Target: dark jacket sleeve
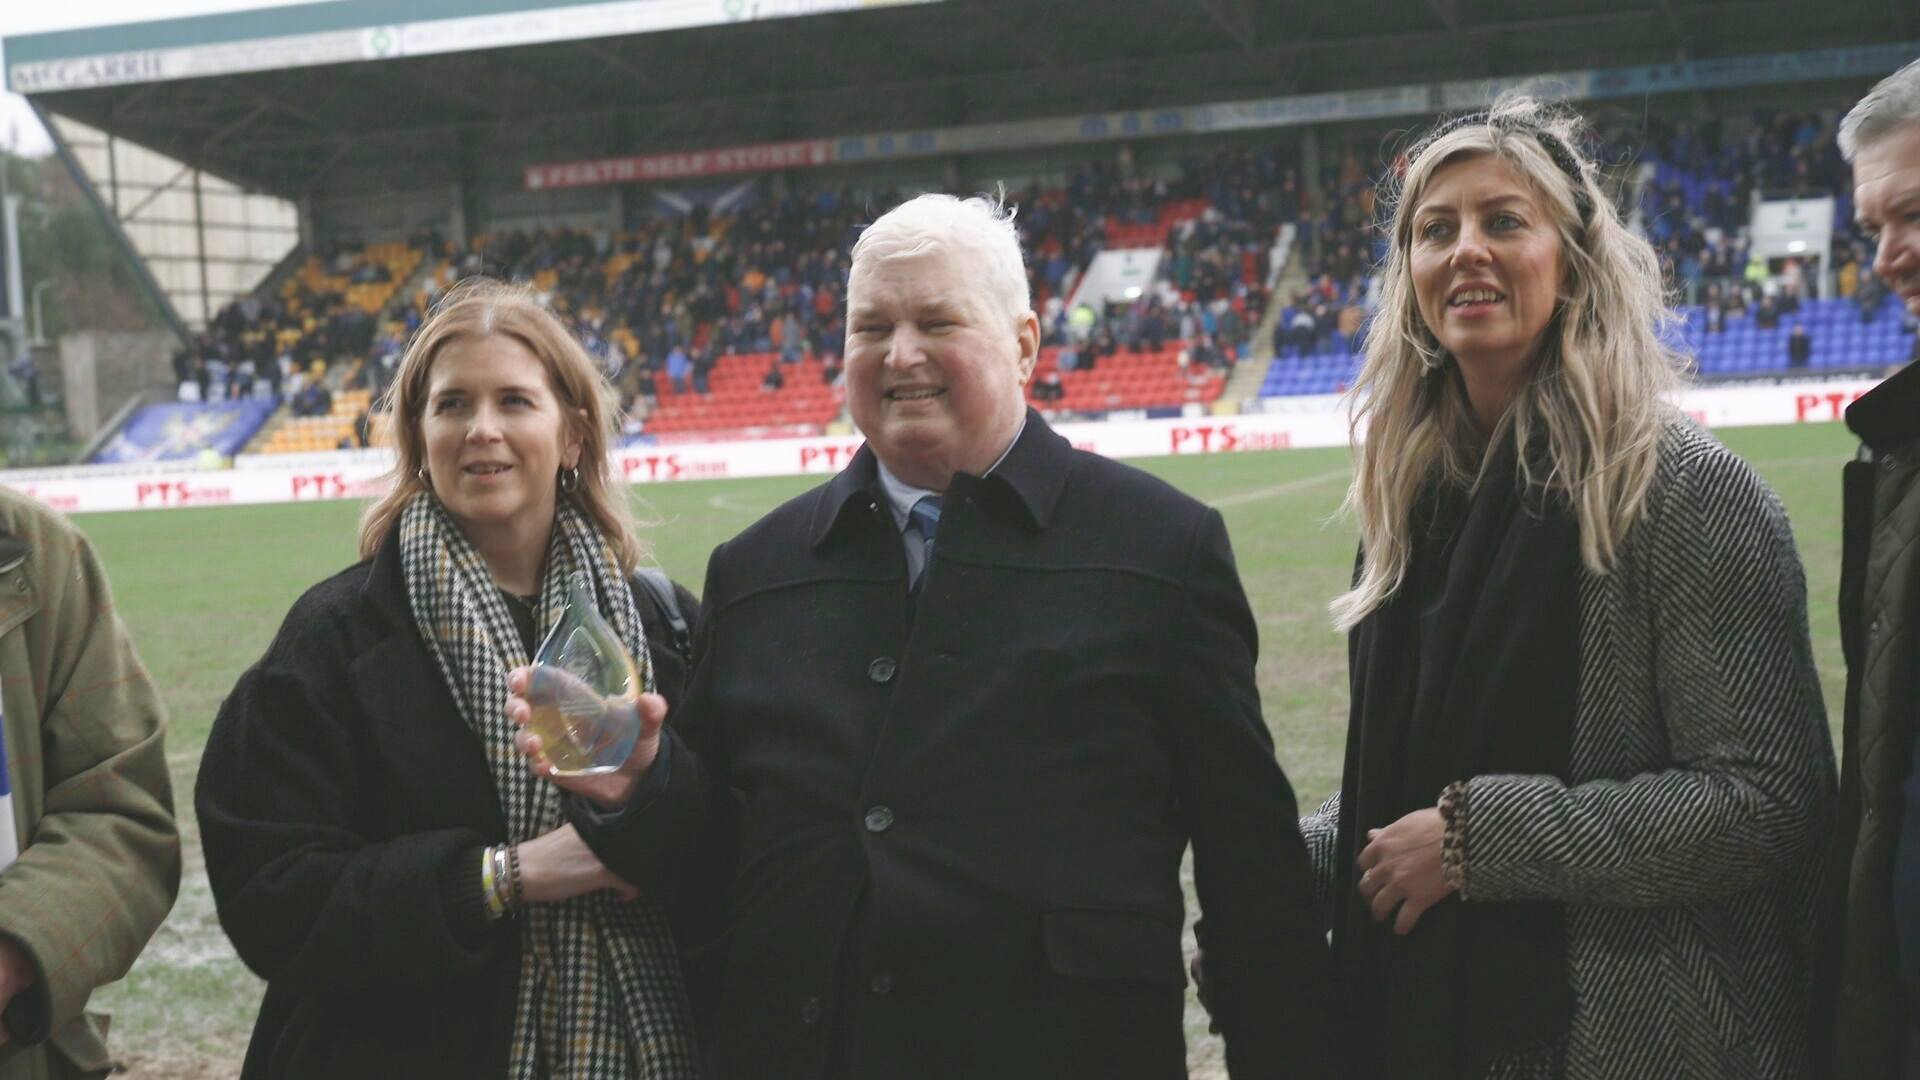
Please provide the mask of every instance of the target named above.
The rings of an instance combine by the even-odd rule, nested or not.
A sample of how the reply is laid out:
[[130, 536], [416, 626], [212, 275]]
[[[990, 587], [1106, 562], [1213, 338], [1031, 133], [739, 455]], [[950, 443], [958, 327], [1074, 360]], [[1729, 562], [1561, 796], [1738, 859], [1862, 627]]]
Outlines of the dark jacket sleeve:
[[1210, 509], [1195, 522], [1184, 575], [1185, 599], [1169, 661], [1169, 700], [1181, 805], [1192, 837], [1196, 889], [1205, 921], [1202, 940], [1211, 1009], [1224, 1037], [1229, 1071], [1234, 1077], [1333, 1077], [1335, 1034], [1323, 995], [1331, 977], [1331, 963], [1314, 895], [1313, 873], [1297, 821], [1296, 798], [1274, 755], [1255, 687], [1256, 628], [1233, 562], [1224, 522]]
[[[676, 582], [675, 595], [692, 630], [692, 658], [677, 656], [664, 614], [650, 598], [638, 598], [654, 663], [658, 688], [670, 706], [659, 757], [626, 808], [612, 813], [599, 812], [583, 798], [571, 797], [564, 801], [567, 816], [602, 861], [619, 876], [644, 888], [667, 906], [683, 948], [692, 948], [717, 934], [718, 891], [731, 869], [730, 857], [706, 843], [710, 830], [731, 820], [731, 800], [724, 785], [716, 786], [709, 767], [709, 740], [700, 725], [701, 665], [713, 633], [708, 609]], [[710, 576], [706, 594], [711, 599], [714, 585]]]
[[494, 950], [507, 945], [506, 923], [487, 922], [480, 890], [478, 859], [486, 838], [473, 828], [452, 827], [388, 836], [377, 816], [382, 797], [369, 783], [368, 745], [351, 704], [348, 637], [341, 616], [309, 596], [296, 605], [264, 658], [244, 674], [218, 713], [203, 755], [195, 796], [206, 862], [220, 920], [246, 965], [264, 978], [318, 992], [349, 992], [372, 987], [414, 986], [426, 990], [473, 978], [485, 970]]

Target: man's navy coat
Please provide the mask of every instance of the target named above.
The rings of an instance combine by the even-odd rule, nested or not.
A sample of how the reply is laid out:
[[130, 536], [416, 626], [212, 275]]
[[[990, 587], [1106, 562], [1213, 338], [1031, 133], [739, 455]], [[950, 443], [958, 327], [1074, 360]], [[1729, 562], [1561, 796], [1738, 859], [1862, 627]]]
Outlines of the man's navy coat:
[[665, 779], [622, 827], [656, 831], [655, 864], [615, 866], [642, 884], [674, 881], [713, 897], [718, 987], [705, 1047], [724, 1077], [1184, 1079], [1181, 858], [1190, 839], [1205, 922], [1209, 990], [1236, 1077], [1320, 1075], [1333, 1037], [1319, 1002], [1329, 970], [1291, 790], [1275, 759], [1254, 686], [1255, 630], [1219, 514], [1140, 471], [1076, 450], [1031, 413], [1015, 447], [988, 478], [955, 477], [919, 595], [909, 595], [901, 535], [883, 500], [870, 448], [831, 481], [781, 506], [712, 555], [687, 704], [670, 722]]

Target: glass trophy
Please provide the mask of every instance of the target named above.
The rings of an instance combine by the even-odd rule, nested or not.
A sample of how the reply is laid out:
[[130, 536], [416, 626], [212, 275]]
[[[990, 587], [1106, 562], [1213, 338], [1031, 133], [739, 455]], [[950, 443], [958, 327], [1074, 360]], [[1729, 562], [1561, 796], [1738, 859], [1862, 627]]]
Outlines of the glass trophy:
[[614, 772], [627, 760], [641, 731], [636, 702], [645, 684], [619, 637], [598, 611], [586, 575], [576, 572], [568, 576], [566, 604], [560, 618], [535, 655], [526, 695], [532, 713], [528, 728], [541, 738], [543, 754], [559, 775], [593, 775]]

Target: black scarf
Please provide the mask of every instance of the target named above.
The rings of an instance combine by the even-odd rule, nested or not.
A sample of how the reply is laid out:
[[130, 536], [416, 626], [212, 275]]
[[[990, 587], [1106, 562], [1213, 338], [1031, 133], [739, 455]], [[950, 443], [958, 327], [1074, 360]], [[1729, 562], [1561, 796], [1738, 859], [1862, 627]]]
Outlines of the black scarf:
[[1563, 908], [1557, 903], [1466, 903], [1451, 895], [1426, 912], [1410, 936], [1396, 936], [1390, 921], [1374, 924], [1355, 887], [1367, 830], [1387, 826], [1412, 811], [1433, 807], [1445, 786], [1483, 774], [1567, 774], [1577, 699], [1579, 553], [1577, 520], [1562, 496], [1523, 491], [1513, 437], [1503, 431], [1500, 449], [1473, 492], [1437, 484], [1413, 510], [1414, 550], [1407, 578], [1393, 596], [1352, 630], [1349, 645], [1352, 700], [1336, 858], [1334, 946], [1349, 1010], [1367, 1019], [1356, 1050], [1372, 1066], [1356, 1076], [1473, 1076], [1498, 1057], [1550, 1045], [1564, 1034], [1572, 1002], [1565, 962]]

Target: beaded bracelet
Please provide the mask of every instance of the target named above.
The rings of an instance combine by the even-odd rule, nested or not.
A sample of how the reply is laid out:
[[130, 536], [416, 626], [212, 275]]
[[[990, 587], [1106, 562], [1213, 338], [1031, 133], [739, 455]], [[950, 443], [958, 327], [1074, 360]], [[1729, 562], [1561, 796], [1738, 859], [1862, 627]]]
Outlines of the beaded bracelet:
[[513, 909], [518, 909], [524, 902], [524, 892], [517, 849], [517, 845], [508, 845], [506, 851], [511, 900], [509, 905]]
[[1464, 900], [1467, 895], [1467, 781], [1456, 780], [1440, 791], [1440, 819], [1446, 822], [1446, 832], [1440, 836], [1440, 875]]
[[1441, 850], [1443, 879], [1465, 899], [1467, 893], [1466, 870], [1467, 840], [1466, 815], [1468, 800], [1468, 783], [1455, 781], [1442, 790], [1437, 806], [1445, 823]]

